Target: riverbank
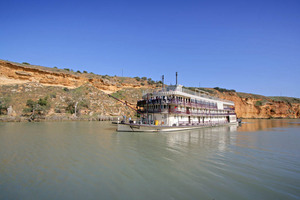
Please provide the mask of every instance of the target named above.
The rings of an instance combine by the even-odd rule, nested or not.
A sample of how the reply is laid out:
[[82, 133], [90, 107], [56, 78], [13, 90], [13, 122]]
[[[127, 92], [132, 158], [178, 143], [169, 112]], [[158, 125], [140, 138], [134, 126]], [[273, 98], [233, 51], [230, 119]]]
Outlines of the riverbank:
[[[109, 96], [110, 95], [122, 100], [132, 107], [136, 108], [136, 102], [142, 98], [143, 92], [161, 88], [162, 84], [161, 81], [154, 81], [150, 78], [144, 77], [121, 77], [104, 75], [104, 76], [79, 71], [75, 72], [70, 69], [62, 69], [23, 64], [0, 60], [0, 121], [18, 121], [29, 120], [25, 117], [36, 115], [34, 118], [46, 121], [73, 121], [100, 120], [95, 115], [106, 116], [121, 116], [125, 115], [132, 118], [137, 112], [114, 99]], [[235, 90], [216, 87], [214, 88], [205, 88], [185, 87], [196, 92], [201, 90], [211, 96], [233, 101], [235, 105], [235, 110], [238, 118], [265, 119], [296, 119], [300, 118], [300, 99], [291, 97], [268, 97], [261, 95], [237, 92]], [[76, 119], [68, 116], [73, 114], [76, 114]]]
[[[71, 116], [54, 116], [40, 117], [33, 120], [29, 117], [19, 116], [10, 116], [2, 115], [4, 116], [0, 116], [0, 122], [54, 122], [73, 121], [117, 121], [123, 118], [122, 116], [105, 116], [101, 115], [93, 116], [83, 116], [79, 117]], [[299, 120], [299, 118], [287, 118], [277, 117], [274, 117], [270, 118], [239, 118], [242, 120], [260, 120], [258, 119], [265, 120], [279, 120], [284, 119]]]
[[122, 119], [122, 116], [105, 116], [100, 115], [96, 116], [92, 116], [94, 117], [88, 116], [90, 117], [85, 116], [81, 117], [67, 116], [58, 116], [40, 117], [33, 120], [29, 117], [19, 116], [0, 116], [0, 122], [50, 122], [69, 121], [118, 121], [118, 119]]

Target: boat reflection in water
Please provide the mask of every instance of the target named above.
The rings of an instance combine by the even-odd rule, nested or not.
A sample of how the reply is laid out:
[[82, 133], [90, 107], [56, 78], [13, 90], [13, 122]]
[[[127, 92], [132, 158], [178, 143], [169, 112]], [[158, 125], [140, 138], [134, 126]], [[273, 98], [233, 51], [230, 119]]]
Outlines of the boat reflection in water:
[[114, 127], [108, 122], [73, 122], [21, 123], [0, 123], [0, 199], [111, 199], [230, 199], [299, 199], [299, 144], [300, 120], [251, 120], [252, 123], [246, 123], [239, 127], [234, 125], [213, 127], [173, 132], [116, 132]]
[[[165, 132], [151, 133], [140, 133], [126, 132], [118, 133], [115, 135], [118, 139], [115, 141], [119, 144], [117, 145], [130, 143], [135, 145], [130, 146], [131, 150], [140, 154], [140, 157], [154, 159], [163, 158], [173, 162], [182, 162], [182, 156], [186, 159], [195, 157], [197, 160], [201, 154], [204, 157], [210, 156], [214, 156], [214, 152], [220, 153], [225, 151], [228, 147], [232, 145], [236, 139], [236, 134], [231, 134], [237, 132], [237, 125], [230, 125], [228, 126], [224, 126], [212, 127], [197, 129], [182, 131]], [[132, 137], [128, 137], [129, 134]], [[124, 147], [125, 150], [127, 147]]]
[[166, 134], [162, 133], [166, 136], [166, 140], [167, 146], [172, 147], [174, 147], [180, 145], [180, 147], [194, 145], [204, 146], [207, 148], [217, 148], [221, 150], [222, 149], [226, 148], [226, 145], [231, 143], [235, 136], [230, 135], [230, 132], [236, 132], [238, 126], [236, 125], [231, 125], [229, 126], [223, 126], [199, 129], [187, 131], [174, 132]]

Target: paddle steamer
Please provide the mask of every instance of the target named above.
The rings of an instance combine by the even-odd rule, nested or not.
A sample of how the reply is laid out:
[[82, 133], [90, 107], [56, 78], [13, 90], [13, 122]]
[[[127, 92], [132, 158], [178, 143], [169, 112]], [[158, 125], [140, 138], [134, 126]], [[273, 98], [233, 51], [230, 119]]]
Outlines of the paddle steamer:
[[176, 84], [154, 91], [144, 93], [142, 100], [137, 101], [137, 111], [140, 116], [140, 119], [136, 121], [131, 121], [118, 124], [117, 131], [137, 131], [142, 132], [146, 131], [150, 132], [161, 131], [173, 131], [195, 129], [205, 127], [225, 125], [233, 124], [237, 124], [237, 119], [233, 102], [210, 96], [205, 91], [199, 90], [192, 91], [185, 88], [181, 85]]

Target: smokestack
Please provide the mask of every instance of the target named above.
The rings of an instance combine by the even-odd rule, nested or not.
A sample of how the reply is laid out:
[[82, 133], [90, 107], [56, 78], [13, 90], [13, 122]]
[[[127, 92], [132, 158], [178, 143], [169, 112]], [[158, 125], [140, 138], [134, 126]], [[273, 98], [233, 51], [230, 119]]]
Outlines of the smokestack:
[[178, 72], [176, 72], [176, 87], [178, 84]]
[[162, 75], [162, 88], [164, 88], [164, 75]]

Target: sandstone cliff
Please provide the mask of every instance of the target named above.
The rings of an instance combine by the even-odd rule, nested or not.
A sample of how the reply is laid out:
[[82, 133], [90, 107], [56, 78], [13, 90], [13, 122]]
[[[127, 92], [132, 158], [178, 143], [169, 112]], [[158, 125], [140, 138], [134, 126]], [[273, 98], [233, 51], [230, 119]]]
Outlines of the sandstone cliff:
[[219, 94], [220, 97], [234, 102], [236, 110], [237, 116], [241, 118], [300, 118], [300, 100], [296, 98], [282, 98], [278, 97], [276, 98], [260, 96], [261, 95], [254, 95], [242, 93], [228, 92], [230, 93], [223, 93]]
[[0, 85], [22, 84], [32, 82], [38, 83], [49, 86], [58, 86], [72, 88], [76, 88], [88, 83], [90, 83], [95, 87], [105, 92], [110, 93], [117, 91], [123, 88], [141, 88], [144, 84], [145, 88], [146, 86], [153, 87], [153, 85], [149, 85], [147, 81], [143, 84], [135, 79], [127, 77], [128, 78], [96, 75], [91, 73], [80, 73], [67, 70], [24, 64], [16, 63], [0, 60]]
[[[0, 60], [0, 115], [25, 116], [24, 110], [28, 99], [37, 100], [41, 98], [48, 97], [48, 102], [50, 106], [47, 111], [46, 118], [52, 116], [53, 119], [69, 117], [75, 114], [66, 109], [72, 105], [79, 104], [81, 107], [76, 114], [82, 118], [92, 118], [96, 116], [109, 116], [134, 115], [134, 111], [114, 100], [108, 97], [107, 93], [115, 95], [117, 97], [126, 101], [134, 107], [137, 100], [141, 98], [142, 92], [147, 89], [151, 89], [161, 87], [160, 82], [155, 82], [150, 79], [135, 78], [97, 75], [90, 73], [74, 72], [68, 69], [61, 69], [23, 64]], [[237, 116], [243, 118], [300, 118], [300, 99], [296, 98], [280, 97], [268, 97], [257, 95], [220, 90], [209, 88], [202, 88], [214, 96], [233, 101], [235, 104]]]

